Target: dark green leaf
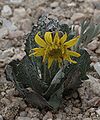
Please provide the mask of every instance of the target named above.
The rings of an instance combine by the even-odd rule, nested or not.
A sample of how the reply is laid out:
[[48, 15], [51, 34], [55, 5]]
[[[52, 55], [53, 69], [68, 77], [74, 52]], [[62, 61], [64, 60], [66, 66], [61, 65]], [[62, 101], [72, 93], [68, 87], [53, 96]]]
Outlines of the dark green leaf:
[[28, 86], [26, 87], [31, 87], [31, 88], [36, 90], [37, 92], [41, 93], [45, 90], [46, 84], [41, 81], [38, 75], [35, 65], [33, 64], [32, 63], [28, 58], [26, 55], [21, 61], [16, 60], [18, 61], [13, 61], [9, 64], [12, 68], [12, 70], [14, 73], [16, 77], [16, 80], [20, 83], [25, 87]]
[[62, 86], [50, 97], [50, 98], [48, 102], [54, 109], [56, 109], [61, 105], [62, 99], [62, 94], [64, 89], [62, 84]]

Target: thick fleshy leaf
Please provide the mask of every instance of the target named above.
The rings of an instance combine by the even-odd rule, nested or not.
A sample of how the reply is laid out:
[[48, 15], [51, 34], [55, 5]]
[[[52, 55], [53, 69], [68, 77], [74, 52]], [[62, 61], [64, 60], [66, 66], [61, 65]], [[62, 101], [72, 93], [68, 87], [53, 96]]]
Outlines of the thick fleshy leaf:
[[67, 42], [66, 42], [63, 44], [67, 47], [65, 48], [69, 48], [73, 46], [77, 43], [79, 36], [76, 37], [72, 39]]
[[64, 77], [65, 74], [63, 70], [65, 68], [61, 68], [56, 74], [52, 80], [50, 85], [46, 92], [45, 91], [44, 95], [47, 99], [58, 90], [61, 86], [65, 79], [64, 80], [65, 75]]
[[[89, 78], [86, 76], [86, 73], [90, 67], [90, 63], [91, 63], [89, 55], [85, 50], [82, 49], [78, 51], [81, 55], [80, 57], [75, 59], [77, 62], [77, 64], [69, 64], [68, 68], [66, 68], [65, 73], [66, 73], [65, 77], [66, 75], [65, 86], [65, 93], [64, 91], [65, 94], [68, 93], [70, 94], [70, 90], [77, 90], [77, 87], [78, 89], [81, 85], [84, 79], [85, 80]], [[71, 72], [68, 72], [69, 71]]]
[[46, 42], [50, 44], [52, 44], [52, 36], [51, 32], [46, 32], [44, 36]]
[[50, 98], [48, 102], [54, 109], [59, 109], [57, 108], [61, 105], [62, 101], [62, 97], [64, 88], [63, 84], [54, 94], [50, 96]]
[[35, 42], [40, 46], [45, 48], [46, 47], [46, 43], [38, 34], [38, 32], [35, 37]]
[[8, 65], [11, 67], [11, 71], [13, 72], [16, 77], [16, 81], [19, 82], [25, 87], [25, 86], [30, 87], [40, 93], [41, 93], [45, 90], [42, 89], [46, 89], [44, 87], [42, 88], [43, 83], [45, 87], [46, 84], [45, 84], [40, 80], [39, 73], [35, 65], [31, 62], [27, 56], [26, 56], [20, 61], [13, 61]]

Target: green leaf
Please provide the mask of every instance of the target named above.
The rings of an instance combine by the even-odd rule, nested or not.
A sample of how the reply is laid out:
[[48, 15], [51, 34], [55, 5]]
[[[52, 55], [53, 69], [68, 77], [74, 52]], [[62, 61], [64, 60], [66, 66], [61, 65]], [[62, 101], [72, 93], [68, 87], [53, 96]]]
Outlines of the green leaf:
[[67, 94], [68, 90], [73, 89], [71, 90], [75, 90], [80, 87], [84, 79], [85, 80], [89, 78], [87, 77], [86, 76], [86, 72], [89, 70], [91, 61], [90, 62], [90, 57], [86, 50], [82, 49], [78, 51], [81, 55], [80, 58], [75, 59], [77, 62], [77, 64], [71, 64], [67, 67], [69, 68], [66, 68], [65, 73], [66, 73], [65, 77], [66, 75], [65, 85], [64, 83], [65, 86], [65, 90]]
[[100, 24], [97, 25], [92, 22], [92, 21], [87, 19], [86, 21], [86, 19], [82, 21], [81, 24], [81, 33], [80, 38], [77, 45], [77, 47], [78, 49], [82, 42], [83, 44], [83, 46], [85, 46], [90, 42], [91, 42], [93, 38], [97, 36], [99, 33], [100, 35]]
[[54, 109], [56, 109], [61, 105], [62, 101], [62, 94], [64, 89], [62, 84], [62, 86], [51, 96], [50, 97], [50, 98], [48, 102]]
[[60, 88], [64, 80], [64, 76], [65, 74], [63, 70], [63, 69], [64, 68], [60, 69], [54, 77], [53, 80], [52, 80], [50, 85], [46, 92], [45, 91], [44, 95], [47, 99]]
[[71, 30], [67, 24], [61, 24], [60, 27], [60, 32], [61, 30], [64, 34], [66, 32], [68, 35], [71, 31]]
[[39, 94], [33, 90], [32, 91], [26, 90], [23, 91], [26, 101], [29, 103], [32, 103], [30, 104], [36, 107], [38, 106], [38, 107], [43, 109], [44, 108], [49, 107], [47, 108], [52, 108], [46, 100], [45, 98], [44, 98]]
[[[42, 82], [39, 77], [38, 74], [40, 73], [37, 73], [37, 70], [35, 66], [29, 59], [26, 55], [21, 61], [17, 60], [18, 61], [13, 61], [9, 64], [12, 68], [12, 70], [16, 77], [17, 82], [21, 83], [24, 87], [30, 87], [36, 91], [40, 93], [41, 93], [45, 90], [47, 86], [46, 83]], [[9, 79], [10, 77], [8, 73]], [[7, 72], [7, 69], [6, 70]]]

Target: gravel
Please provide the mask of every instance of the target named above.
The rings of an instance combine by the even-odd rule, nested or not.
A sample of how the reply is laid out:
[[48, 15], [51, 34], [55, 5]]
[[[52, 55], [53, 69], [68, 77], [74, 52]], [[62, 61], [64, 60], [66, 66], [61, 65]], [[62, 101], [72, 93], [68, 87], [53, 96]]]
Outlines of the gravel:
[[[81, 99], [81, 102], [80, 100], [77, 93], [75, 93], [71, 96], [66, 98], [63, 102], [63, 108], [60, 109], [56, 111], [39, 111], [39, 109], [33, 107], [29, 107], [22, 98], [19, 97], [19, 93], [14, 88], [13, 84], [10, 82], [6, 81], [4, 73], [4, 68], [6, 64], [15, 59], [22, 59], [25, 54], [24, 49], [24, 36], [31, 31], [31, 26], [34, 21], [35, 24], [38, 18], [41, 14], [48, 13], [48, 17], [56, 19], [61, 21], [61, 23], [67, 23], [71, 25], [74, 23], [75, 24], [75, 28], [80, 34], [80, 28], [79, 24], [82, 19], [87, 17], [89, 18], [93, 17], [94, 22], [98, 24], [100, 23], [100, 0], [62, 0], [57, 0], [53, 1], [45, 0], [0, 0], [0, 15], [1, 13], [0, 22], [0, 120], [4, 120], [2, 119], [9, 120], [99, 120], [100, 118], [100, 75], [99, 77], [95, 75], [97, 77], [90, 77], [90, 79], [82, 84], [82, 87], [78, 89], [79, 94]], [[100, 60], [100, 38], [98, 35], [98, 37], [94, 39], [91, 43], [89, 43], [86, 49], [88, 50], [91, 56], [92, 64]]]

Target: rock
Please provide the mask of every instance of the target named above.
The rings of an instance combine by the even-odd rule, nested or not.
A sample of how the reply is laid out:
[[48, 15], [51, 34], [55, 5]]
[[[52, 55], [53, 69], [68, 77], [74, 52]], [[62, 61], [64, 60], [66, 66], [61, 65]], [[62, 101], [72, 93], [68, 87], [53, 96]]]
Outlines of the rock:
[[13, 102], [18, 104], [21, 110], [25, 110], [25, 109], [27, 106], [25, 102], [24, 102], [22, 98], [18, 97], [15, 97], [11, 99], [12, 101]]
[[[55, 120], [59, 119], [57, 120], [61, 119], [59, 120], [65, 120], [66, 116], [66, 115], [67, 114], [62, 111], [61, 111], [57, 114], [56, 115], [56, 116], [57, 119]], [[67, 120], [67, 119], [66, 118], [66, 120]], [[69, 120], [69, 119], [68, 118], [68, 120]]]
[[26, 17], [26, 12], [25, 8], [21, 7], [22, 8], [18, 8], [14, 9], [14, 16], [20, 16], [18, 17], [22, 18]]
[[77, 21], [82, 19], [86, 17], [86, 15], [82, 13], [74, 13], [71, 18], [72, 21]]
[[20, 117], [26, 117], [27, 116], [27, 112], [26, 111], [22, 111], [21, 113], [20, 111]]
[[6, 27], [4, 27], [0, 29], [0, 39], [4, 38], [7, 34], [8, 36], [8, 31]]
[[96, 24], [100, 24], [100, 10], [94, 10], [94, 16], [93, 17], [94, 21]]
[[60, 2], [56, 2], [56, 1], [50, 4], [51, 9], [52, 8], [54, 8], [58, 7], [59, 3]]
[[11, 104], [12, 103], [8, 100], [10, 99], [8, 99], [4, 97], [4, 98], [1, 99], [1, 102], [6, 105], [6, 106]]
[[43, 120], [53, 119], [53, 116], [51, 112], [47, 112], [43, 118]]
[[31, 120], [31, 118], [27, 117], [19, 117], [15, 120]]
[[95, 9], [100, 10], [100, 0], [92, 0], [92, 4], [93, 4]]
[[25, 9], [26, 8], [21, 7], [19, 8], [14, 9], [14, 14], [12, 18], [11, 19], [12, 22], [16, 24], [17, 23], [22, 19], [26, 17], [27, 13]]
[[97, 40], [93, 40], [92, 42], [87, 45], [88, 49], [93, 51], [97, 49], [96, 48], [98, 47], [98, 41]]
[[78, 0], [78, 2], [84, 2], [84, 0]]
[[96, 113], [100, 116], [100, 109], [99, 109], [95, 111], [97, 112]]
[[4, 59], [8, 57], [12, 57], [14, 54], [14, 49], [16, 48], [13, 47], [11, 48], [10, 48], [2, 52], [2, 55], [0, 59]]
[[28, 19], [24, 19], [20, 21], [21, 27], [22, 30], [27, 33], [27, 32], [31, 31], [32, 27], [32, 21], [31, 20], [27, 18]]
[[94, 69], [96, 70], [100, 77], [100, 63], [98, 62], [94, 64]]
[[3, 27], [5, 27], [9, 30], [7, 31], [13, 31], [17, 30], [17, 26], [15, 24], [14, 26], [14, 22], [13, 24], [10, 20], [4, 19], [3, 20]]
[[72, 113], [75, 114], [79, 114], [81, 111], [79, 108], [73, 107]]
[[94, 63], [98, 62], [98, 60], [97, 56], [90, 56], [91, 61]]
[[11, 47], [12, 47], [12, 42], [8, 40], [1, 39], [0, 42], [0, 49], [4, 51], [5, 50]]
[[30, 120], [39, 120], [41, 119], [35, 117]]
[[10, 0], [11, 3], [16, 5], [20, 5], [24, 0]]
[[27, 8], [26, 12], [28, 13], [26, 14], [32, 15], [32, 11], [31, 8]]
[[100, 44], [97, 45], [99, 46], [96, 50], [95, 53], [99, 54], [100, 56]]
[[89, 79], [90, 80], [86, 80], [89, 81], [91, 89], [93, 92], [94, 93], [99, 96], [100, 96], [100, 84], [99, 79], [97, 79], [93, 77], [90, 75], [88, 75]]
[[24, 32], [20, 30], [15, 30], [17, 31], [10, 31], [8, 37], [11, 39], [22, 37], [24, 36]]
[[67, 6], [70, 7], [76, 7], [76, 3], [72, 2], [70, 3], [68, 3]]
[[1, 15], [4, 17], [8, 17], [12, 15], [12, 10], [9, 5], [4, 5], [2, 11], [1, 10]]
[[35, 117], [39, 117], [40, 115], [40, 113], [38, 109], [33, 108], [31, 109], [27, 110], [29, 111], [26, 110], [28, 113], [27, 117], [28, 116], [32, 118]]
[[11, 89], [6, 90], [7, 95], [10, 97], [14, 96], [15, 92], [15, 88], [11, 88]]
[[90, 118], [85, 118], [82, 120], [93, 120]]
[[3, 120], [3, 118], [0, 114], [0, 120]]
[[78, 98], [78, 93], [76, 92], [74, 92], [72, 96], [74, 97], [72, 98], [76, 98], [74, 99]]
[[18, 104], [14, 103], [11, 103], [11, 104], [5, 107], [2, 111], [2, 117], [3, 115], [4, 119], [9, 120], [14, 120], [14, 119], [17, 114], [19, 110], [19, 108]]

